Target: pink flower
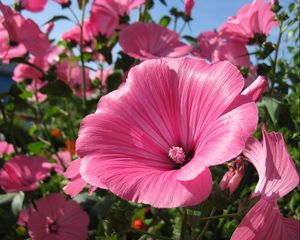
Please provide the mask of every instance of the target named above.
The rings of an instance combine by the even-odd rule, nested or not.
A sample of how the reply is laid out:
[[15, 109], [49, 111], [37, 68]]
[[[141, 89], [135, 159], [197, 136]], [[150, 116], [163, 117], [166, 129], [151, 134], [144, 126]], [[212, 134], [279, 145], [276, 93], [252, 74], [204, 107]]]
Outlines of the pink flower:
[[255, 130], [257, 122], [257, 108], [250, 98], [240, 95], [243, 88], [244, 81], [237, 68], [227, 62], [210, 65], [198, 59], [182, 58], [172, 59], [148, 60], [130, 69], [126, 83], [120, 88], [101, 98], [96, 112], [86, 117], [81, 124], [76, 146], [77, 152], [81, 160], [80, 175], [88, 183], [99, 188], [103, 185], [115, 194], [125, 199], [141, 203], [150, 204], [156, 207], [165, 208], [194, 205], [199, 203], [208, 197], [212, 188], [212, 182], [209, 166], [221, 164], [235, 157], [241, 152], [248, 137]]
[[164, 27], [154, 23], [143, 23], [139, 22], [131, 25], [122, 30], [120, 34], [119, 41], [121, 47], [125, 53], [135, 58], [142, 60], [164, 57], [172, 57], [174, 58], [186, 55], [191, 51], [190, 47], [179, 41], [179, 36], [177, 33], [170, 30]]
[[6, 162], [3, 167], [0, 171], [0, 185], [4, 191], [9, 192], [26, 191], [30, 191], [34, 190], [38, 188], [38, 181], [45, 179], [50, 173], [52, 167], [50, 163], [45, 158], [41, 157], [28, 157], [24, 155], [17, 155], [12, 159]]
[[241, 67], [247, 67], [251, 68], [252, 64], [249, 57], [248, 51], [244, 44], [238, 41], [232, 40], [226, 40], [222, 41], [220, 40], [217, 46], [214, 50], [212, 54], [212, 62], [217, 62], [225, 60], [229, 61], [236, 66]]
[[242, 179], [245, 173], [245, 169], [243, 161], [244, 160], [240, 157], [239, 157], [232, 162], [228, 163], [228, 167], [229, 169], [225, 174], [222, 179], [219, 185], [222, 191], [226, 189], [229, 189], [231, 195], [233, 193], [238, 186]]
[[29, 234], [32, 240], [50, 239], [77, 240], [87, 239], [87, 233], [89, 221], [89, 218], [86, 212], [83, 211], [80, 205], [76, 202], [72, 200], [66, 200], [62, 194], [58, 193], [52, 193], [51, 195], [40, 199], [36, 201], [36, 209], [32, 208], [31, 209], [28, 220], [28, 224]]
[[120, 17], [127, 15], [134, 9], [139, 7], [143, 4], [145, 0], [94, 0], [92, 4], [90, 15], [90, 19], [93, 27], [93, 31], [95, 35], [101, 34], [110, 37], [115, 33], [116, 29], [120, 29]]
[[252, 68], [252, 64], [249, 57], [248, 51], [244, 43], [239, 41], [233, 40], [220, 35], [218, 32], [214, 31], [202, 32], [197, 39], [197, 43], [200, 49], [195, 49], [193, 52], [194, 55], [199, 56], [208, 60], [214, 63], [221, 61], [227, 60], [236, 66], [241, 67], [245, 67]]
[[242, 94], [252, 98], [252, 100], [256, 102], [260, 100], [263, 94], [266, 90], [268, 87], [268, 82], [264, 77], [260, 76], [248, 86], [246, 87], [242, 93]]
[[216, 31], [206, 31], [208, 32], [203, 32], [199, 35], [197, 39], [197, 43], [199, 47], [199, 49], [197, 49], [193, 50], [193, 54], [197, 56], [199, 56], [210, 61], [211, 61], [212, 57], [212, 54], [215, 48], [217, 47], [219, 39], [219, 33]]
[[23, 8], [29, 11], [34, 12], [39, 12], [43, 10], [44, 10], [45, 7], [48, 1], [49, 0], [19, 0], [22, 7]]
[[97, 79], [97, 77], [100, 81], [101, 79], [101, 85], [104, 90], [106, 89], [107, 85], [106, 86], [107, 77], [113, 73], [113, 69], [110, 67], [109, 67], [105, 69], [98, 69], [94, 74], [92, 77], [92, 79]]
[[61, 151], [57, 152], [57, 154], [52, 157], [57, 160], [57, 164], [55, 164], [54, 168], [57, 173], [62, 174], [64, 172], [64, 168], [68, 168], [72, 162], [72, 153], [68, 152], [70, 151], [64, 150], [66, 151]]
[[[72, 197], [73, 197], [80, 193], [82, 190], [87, 184], [82, 178], [79, 171], [81, 163], [81, 159], [79, 158], [78, 158], [71, 163], [64, 175], [64, 177], [71, 179], [69, 183], [63, 188], [64, 192]], [[92, 186], [91, 186], [89, 190], [90, 195], [92, 193], [96, 190], [96, 187]], [[105, 186], [101, 184], [101, 188], [105, 189]]]
[[187, 16], [191, 16], [191, 12], [193, 8], [195, 3], [194, 0], [184, 0], [185, 6], [185, 13]]
[[67, 5], [71, 4], [71, 1], [69, 0], [52, 0], [64, 6], [69, 6]]
[[282, 135], [274, 132], [267, 133], [264, 127], [262, 127], [263, 139], [262, 143], [253, 138], [249, 139], [246, 145], [246, 148], [243, 153], [254, 166], [258, 172], [259, 180], [255, 189], [251, 197], [260, 196], [261, 198], [249, 211], [235, 231], [230, 239], [254, 239], [291, 240], [298, 239], [299, 235], [298, 235], [300, 225], [298, 221], [291, 219], [285, 218], [281, 215], [277, 205], [277, 201], [279, 198], [284, 196], [296, 187], [299, 182], [299, 177], [297, 171], [293, 162], [287, 151]]
[[[78, 42], [76, 43], [80, 43], [80, 34], [81, 30], [79, 25], [76, 25], [71, 29], [63, 34], [61, 38], [61, 39], [65, 41], [69, 41], [72, 40]], [[83, 26], [83, 41], [87, 43], [93, 40], [94, 38], [92, 31], [92, 28], [90, 20], [85, 20]]]
[[13, 153], [14, 153], [14, 149], [13, 145], [8, 143], [9, 142], [4, 141], [0, 141], [0, 158], [3, 157], [3, 154], [7, 154], [9, 155]]
[[[43, 56], [50, 47], [50, 42], [45, 34], [41, 32], [38, 26], [35, 22], [30, 19], [24, 19], [24, 17], [18, 13], [13, 11], [9, 8], [0, 2], [0, 9], [3, 15], [1, 19], [0, 25], [0, 31], [3, 31], [2, 26], [7, 32], [3, 38], [7, 40], [0, 49], [0, 54], [2, 51], [5, 52], [0, 55], [7, 55], [9, 50], [10, 50], [11, 46], [16, 47], [21, 47], [22, 51], [16, 56], [22, 56], [24, 51], [23, 46], [32, 54], [36, 56]], [[6, 43], [6, 47], [4, 46]]]
[[253, 39], [256, 35], [262, 35], [266, 36], [271, 32], [272, 28], [279, 24], [274, 20], [276, 14], [271, 11], [272, 6], [270, 2], [265, 2], [262, 0], [254, 0], [251, 4], [247, 4], [241, 8], [238, 12], [236, 16], [228, 18], [226, 23], [220, 27], [220, 32], [225, 36], [245, 43], [249, 43], [249, 40]]

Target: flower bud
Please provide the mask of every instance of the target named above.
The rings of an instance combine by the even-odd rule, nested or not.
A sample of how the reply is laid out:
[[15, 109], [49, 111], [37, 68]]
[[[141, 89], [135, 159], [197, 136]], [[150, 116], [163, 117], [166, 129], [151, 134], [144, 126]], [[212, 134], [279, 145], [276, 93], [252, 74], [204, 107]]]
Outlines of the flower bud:
[[242, 157], [238, 157], [237, 159], [230, 163], [228, 165], [229, 170], [226, 172], [219, 184], [220, 187], [222, 191], [226, 189], [229, 189], [231, 195], [233, 193], [238, 186], [244, 175], [245, 171], [244, 163], [243, 162]]

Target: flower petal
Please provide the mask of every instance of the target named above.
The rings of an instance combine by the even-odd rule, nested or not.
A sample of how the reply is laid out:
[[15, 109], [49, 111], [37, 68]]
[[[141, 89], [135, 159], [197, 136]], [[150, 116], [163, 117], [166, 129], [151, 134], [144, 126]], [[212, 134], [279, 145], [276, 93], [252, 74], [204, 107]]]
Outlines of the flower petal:
[[278, 198], [284, 196], [298, 185], [299, 181], [299, 177], [294, 164], [286, 148], [283, 137], [281, 134], [275, 132], [267, 133], [264, 127], [262, 127], [263, 138], [263, 142], [262, 144], [252, 138], [249, 139], [246, 145], [246, 148], [243, 153], [255, 167], [257, 169], [259, 176], [259, 181], [253, 194], [254, 197], [260, 195], [270, 197], [274, 197]]

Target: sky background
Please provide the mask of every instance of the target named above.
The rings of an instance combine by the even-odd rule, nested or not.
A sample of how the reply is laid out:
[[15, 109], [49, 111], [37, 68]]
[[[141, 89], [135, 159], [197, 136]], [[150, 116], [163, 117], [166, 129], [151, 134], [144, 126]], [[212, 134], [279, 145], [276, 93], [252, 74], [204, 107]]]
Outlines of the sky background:
[[[181, 34], [184, 35], [190, 35], [196, 38], [201, 32], [215, 29], [225, 22], [229, 16], [234, 16], [241, 7], [246, 4], [253, 2], [250, 0], [195, 0], [195, 5], [192, 11], [192, 15], [193, 21], [190, 22], [190, 27], [185, 27]], [[21, 12], [25, 17], [33, 19], [43, 29], [43, 24], [56, 15], [64, 15], [75, 21], [69, 9], [62, 9], [61, 6], [52, 0], [49, 0], [45, 10], [39, 13], [32, 13], [25, 10]], [[184, 10], [184, 0], [166, 0], [167, 4], [167, 7], [161, 4], [159, 0], [154, 0], [155, 4], [154, 8], [151, 11], [151, 15], [154, 21], [158, 22], [161, 17], [168, 14], [170, 9], [174, 7], [180, 10]], [[72, 21], [60, 20], [55, 23], [54, 28], [50, 35], [51, 38], [57, 39], [66, 31], [67, 31], [75, 25]], [[78, 17], [79, 19], [82, 12], [78, 9], [77, 0], [72, 0], [72, 4], [71, 7]], [[278, 29], [275, 28], [269, 36], [270, 41], [275, 42], [278, 34]], [[138, 10], [133, 10], [130, 16], [131, 22], [137, 21], [138, 17]], [[0, 84], [0, 90], [7, 89], [9, 87], [7, 81], [3, 81], [3, 76], [0, 76], [2, 80]], [[286, 8], [294, 0], [281, 0], [280, 4]], [[2, 0], [2, 4], [11, 5], [14, 1], [12, 0]], [[86, 17], [88, 17], [92, 0], [89, 1], [86, 12]], [[113, 56], [116, 56], [116, 54], [120, 49], [119, 47], [115, 47]], [[180, 21], [177, 26], [177, 32], [182, 26], [183, 22]], [[174, 24], [172, 21], [168, 27], [173, 30]], [[284, 43], [282, 46], [284, 50]]]

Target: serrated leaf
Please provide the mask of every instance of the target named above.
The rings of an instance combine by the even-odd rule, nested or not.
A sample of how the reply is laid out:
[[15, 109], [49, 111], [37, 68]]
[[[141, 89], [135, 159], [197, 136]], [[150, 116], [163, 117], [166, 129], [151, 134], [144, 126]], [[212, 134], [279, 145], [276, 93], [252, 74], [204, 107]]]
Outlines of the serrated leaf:
[[11, 208], [14, 215], [17, 216], [22, 209], [24, 200], [25, 199], [25, 195], [24, 192], [18, 192], [14, 197], [12, 201]]

